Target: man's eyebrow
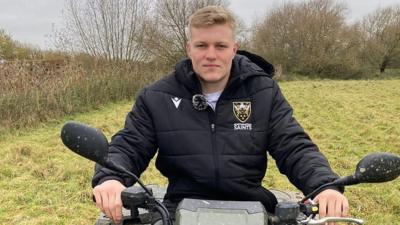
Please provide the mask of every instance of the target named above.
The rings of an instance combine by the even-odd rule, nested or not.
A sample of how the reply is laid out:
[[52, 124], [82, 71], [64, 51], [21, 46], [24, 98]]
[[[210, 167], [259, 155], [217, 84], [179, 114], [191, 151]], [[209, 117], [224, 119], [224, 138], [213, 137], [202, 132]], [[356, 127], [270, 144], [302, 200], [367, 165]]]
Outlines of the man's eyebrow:
[[210, 43], [206, 41], [194, 41], [194, 44], [229, 44], [229, 41], [219, 41]]

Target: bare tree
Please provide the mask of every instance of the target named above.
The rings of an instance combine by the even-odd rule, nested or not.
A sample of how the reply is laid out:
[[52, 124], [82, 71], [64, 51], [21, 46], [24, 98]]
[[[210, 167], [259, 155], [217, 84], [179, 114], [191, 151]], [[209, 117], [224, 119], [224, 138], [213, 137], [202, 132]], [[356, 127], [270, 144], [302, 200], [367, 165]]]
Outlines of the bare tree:
[[394, 6], [381, 9], [379, 9], [364, 18], [361, 24], [364, 39], [363, 54], [364, 59], [365, 59], [382, 73], [384, 72], [386, 68], [399, 62], [400, 58], [400, 6], [392, 7]]
[[220, 5], [227, 6], [228, 4], [226, 0], [155, 0], [154, 16], [151, 22], [151, 26], [146, 26], [146, 45], [148, 49], [158, 60], [163, 62], [167, 65], [171, 65], [175, 63], [179, 60], [185, 57], [186, 53], [185, 49], [188, 38], [186, 36], [185, 31], [189, 17], [194, 11], [207, 5]]
[[150, 9], [150, 0], [88, 0], [84, 1], [66, 0], [66, 26], [60, 36], [58, 45], [62, 44], [70, 50], [84, 52], [97, 57], [101, 57], [110, 60], [144, 60], [148, 55], [143, 48], [144, 31], [147, 24], [145, 20], [148, 16]]
[[300, 2], [287, 2], [269, 11], [265, 17], [265, 19], [255, 26], [255, 30], [252, 41], [253, 49], [268, 58], [276, 65], [281, 65], [285, 71], [293, 71], [307, 74], [316, 73], [324, 73], [339, 66], [343, 63], [341, 53], [354, 46], [353, 40], [347, 38], [343, 38], [343, 34], [348, 32], [345, 21], [345, 16], [346, 6], [333, 0], [311, 0]]

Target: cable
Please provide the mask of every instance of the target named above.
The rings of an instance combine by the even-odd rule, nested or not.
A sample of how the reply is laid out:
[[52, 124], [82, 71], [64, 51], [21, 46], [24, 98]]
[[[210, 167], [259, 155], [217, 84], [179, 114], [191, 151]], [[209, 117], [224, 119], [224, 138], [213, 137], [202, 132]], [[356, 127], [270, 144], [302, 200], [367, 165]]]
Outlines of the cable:
[[104, 166], [114, 170], [116, 170], [120, 172], [125, 173], [134, 178], [139, 184], [146, 192], [148, 194], [151, 196], [153, 196], [152, 192], [148, 189], [138, 177], [133, 173], [120, 166], [115, 164], [112, 161], [108, 160], [107, 161], [105, 166], [104, 164]]
[[304, 202], [312, 196], [317, 192], [321, 190], [321, 189], [331, 185], [335, 183], [334, 182], [330, 182], [330, 183], [325, 184], [319, 187], [304, 197], [300, 202]]

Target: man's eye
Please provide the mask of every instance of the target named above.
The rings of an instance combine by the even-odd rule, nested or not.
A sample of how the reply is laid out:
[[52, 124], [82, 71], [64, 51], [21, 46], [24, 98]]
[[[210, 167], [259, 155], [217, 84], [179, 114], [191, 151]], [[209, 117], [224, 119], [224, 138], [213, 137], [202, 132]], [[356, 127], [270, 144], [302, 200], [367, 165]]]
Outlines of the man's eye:
[[196, 45], [195, 47], [199, 48], [203, 48], [207, 45], [201, 44]]
[[226, 45], [217, 45], [217, 48], [223, 49], [229, 47]]

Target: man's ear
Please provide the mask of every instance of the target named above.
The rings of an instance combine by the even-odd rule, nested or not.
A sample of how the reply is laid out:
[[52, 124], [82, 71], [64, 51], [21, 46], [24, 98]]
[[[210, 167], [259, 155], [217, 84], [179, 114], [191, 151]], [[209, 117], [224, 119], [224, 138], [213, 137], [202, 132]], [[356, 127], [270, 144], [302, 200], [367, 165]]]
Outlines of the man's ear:
[[233, 49], [235, 54], [236, 54], [238, 49], [239, 49], [240, 46], [239, 43], [235, 43]]

